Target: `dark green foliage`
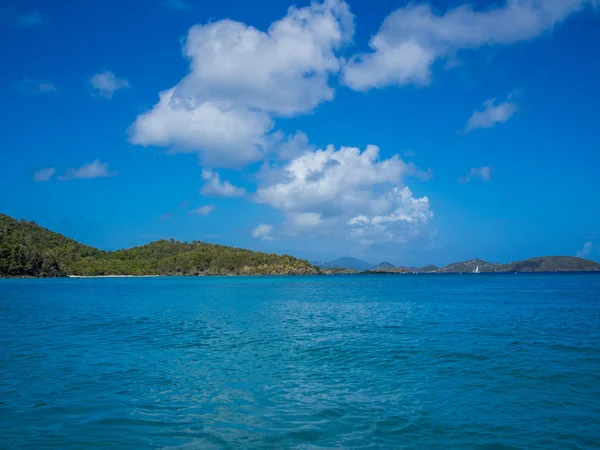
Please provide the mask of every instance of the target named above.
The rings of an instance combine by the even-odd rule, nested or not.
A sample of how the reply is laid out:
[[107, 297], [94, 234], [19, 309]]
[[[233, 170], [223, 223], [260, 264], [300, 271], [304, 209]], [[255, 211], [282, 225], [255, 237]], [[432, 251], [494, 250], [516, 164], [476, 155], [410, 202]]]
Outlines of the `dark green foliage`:
[[37, 276], [50, 277], [63, 276], [68, 273], [74, 262], [83, 258], [101, 255], [105, 253], [92, 247], [86, 246], [66, 237], [40, 227], [33, 222], [27, 222], [24, 218], [19, 221], [0, 213], [0, 275], [9, 276]]
[[112, 252], [107, 252], [83, 245], [75, 241], [26, 221], [18, 221], [8, 216], [0, 214], [0, 276], [17, 276], [50, 277], [72, 275], [252, 275], [266, 274], [313, 274], [319, 272], [307, 262], [287, 255], [268, 254], [196, 241], [187, 243], [170, 240], [160, 240], [143, 246]]

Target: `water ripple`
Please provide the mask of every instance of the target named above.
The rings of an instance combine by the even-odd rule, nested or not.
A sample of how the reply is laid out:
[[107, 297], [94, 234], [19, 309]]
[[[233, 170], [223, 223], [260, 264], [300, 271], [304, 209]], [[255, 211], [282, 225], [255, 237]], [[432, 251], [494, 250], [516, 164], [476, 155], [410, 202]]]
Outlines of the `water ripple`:
[[0, 448], [81, 448], [101, 446], [124, 448], [284, 448], [317, 449], [333, 448], [590, 449], [600, 448], [600, 383], [600, 276], [575, 275], [485, 276], [472, 277], [434, 276], [371, 277], [185, 278], [74, 280], [0, 280]]

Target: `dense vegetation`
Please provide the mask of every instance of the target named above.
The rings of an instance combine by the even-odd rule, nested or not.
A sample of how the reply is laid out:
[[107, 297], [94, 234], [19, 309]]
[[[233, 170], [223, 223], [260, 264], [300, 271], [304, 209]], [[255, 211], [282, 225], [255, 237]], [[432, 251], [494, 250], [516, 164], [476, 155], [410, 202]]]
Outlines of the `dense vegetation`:
[[94, 248], [83, 245], [74, 240], [40, 227], [33, 222], [28, 222], [22, 218], [20, 222], [0, 213], [0, 275], [17, 276], [35, 276], [48, 277], [63, 276], [68, 273], [76, 262], [84, 258], [102, 257], [106, 253]]
[[71, 275], [240, 275], [285, 274], [313, 274], [319, 272], [307, 262], [287, 255], [268, 254], [196, 241], [187, 243], [170, 240], [161, 240], [139, 247], [111, 252], [106, 252], [79, 243], [74, 240], [48, 230], [25, 220], [18, 221], [8, 216], [0, 214], [0, 276], [53, 277]]
[[[286, 255], [268, 254], [196, 241], [188, 243], [171, 240], [161, 240], [130, 249], [108, 252], [91, 247], [22, 219], [18, 221], [0, 213], [0, 276], [53, 277], [72, 275], [90, 276], [97, 275], [256, 275], [279, 274], [316, 274], [320, 271], [306, 261]], [[420, 268], [389, 267], [390, 263], [384, 263], [363, 273], [398, 273], [415, 272], [442, 273], [472, 272], [478, 265], [481, 272], [553, 272], [576, 271], [600, 271], [600, 264], [586, 259], [564, 256], [551, 256], [534, 258], [505, 264], [495, 264], [476, 259], [452, 264], [440, 269], [435, 266]], [[329, 274], [342, 273], [358, 273], [362, 269], [337, 267], [339, 262], [353, 265], [364, 262], [350, 258], [343, 258], [322, 271]]]

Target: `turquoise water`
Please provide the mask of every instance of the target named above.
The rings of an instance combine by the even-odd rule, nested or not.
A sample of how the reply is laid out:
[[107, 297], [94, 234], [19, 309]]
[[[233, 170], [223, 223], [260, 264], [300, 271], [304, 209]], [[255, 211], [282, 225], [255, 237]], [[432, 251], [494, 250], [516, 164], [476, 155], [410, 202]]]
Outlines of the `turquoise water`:
[[600, 448], [600, 275], [486, 275], [457, 275], [300, 277], [0, 280], [0, 448], [81, 448], [99, 446], [122, 448], [330, 448], [585, 449]]

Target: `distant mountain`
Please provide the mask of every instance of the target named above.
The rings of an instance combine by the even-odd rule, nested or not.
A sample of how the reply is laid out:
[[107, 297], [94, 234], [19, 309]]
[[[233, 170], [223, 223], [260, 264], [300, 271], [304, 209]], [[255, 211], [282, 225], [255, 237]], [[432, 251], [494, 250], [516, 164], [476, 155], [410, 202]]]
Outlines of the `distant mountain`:
[[343, 257], [331, 261], [325, 262], [322, 261], [312, 262], [313, 265], [320, 268], [329, 269], [337, 269], [341, 268], [350, 269], [358, 271], [363, 271], [371, 269], [373, 265], [359, 259], [354, 258], [350, 257]]
[[138, 247], [111, 252], [104, 251], [78, 243], [74, 240], [41, 227], [34, 223], [24, 220], [18, 221], [6, 215], [0, 214], [0, 276], [23, 277], [57, 277], [71, 275], [218, 275], [317, 274], [318, 270], [307, 262], [287, 255], [268, 254], [196, 241], [189, 243], [170, 240], [160, 240]]
[[388, 262], [382, 262], [371, 269], [371, 270], [376, 271], [388, 269], [391, 269], [395, 267], [394, 265]]
[[475, 259], [467, 261], [450, 264], [438, 270], [439, 273], [464, 273], [473, 272], [478, 265], [480, 272], [557, 272], [600, 271], [600, 264], [593, 261], [581, 258], [568, 256], [547, 256], [545, 257], [537, 257], [505, 264], [501, 264], [489, 263], [480, 259]]

